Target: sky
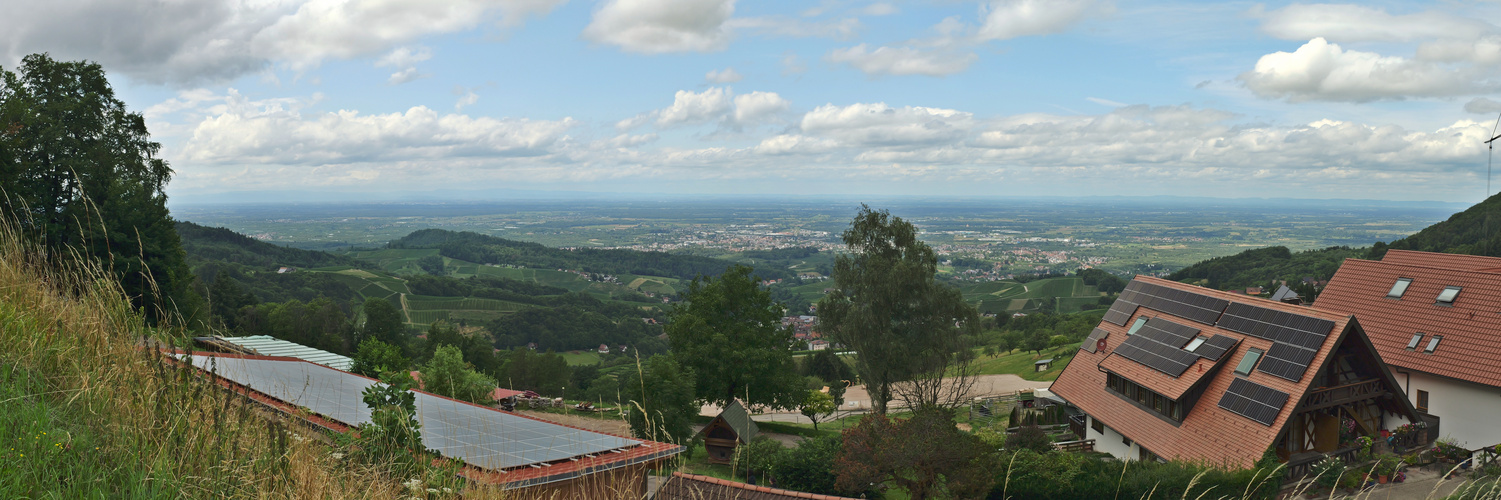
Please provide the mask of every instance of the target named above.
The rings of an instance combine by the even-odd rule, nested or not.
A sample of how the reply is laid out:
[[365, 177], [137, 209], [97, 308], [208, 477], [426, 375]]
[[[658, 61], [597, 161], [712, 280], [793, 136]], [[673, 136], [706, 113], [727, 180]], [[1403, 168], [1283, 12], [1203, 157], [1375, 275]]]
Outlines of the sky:
[[196, 202], [504, 198], [519, 193], [666, 195], [1179, 196], [1478, 201], [1486, 196], [1488, 147], [1501, 107], [1501, 2], [1371, 2], [1356, 4], [1075, 0], [750, 2], [730, 0], [2, 0], [0, 65], [10, 72], [31, 52], [99, 62], [127, 107], [142, 114], [176, 174], [167, 191], [174, 200]]

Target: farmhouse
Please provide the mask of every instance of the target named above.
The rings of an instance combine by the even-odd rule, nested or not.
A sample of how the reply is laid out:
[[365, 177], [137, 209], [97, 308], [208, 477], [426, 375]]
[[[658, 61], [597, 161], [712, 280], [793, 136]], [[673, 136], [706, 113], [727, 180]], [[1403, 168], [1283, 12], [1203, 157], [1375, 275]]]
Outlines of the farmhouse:
[[1351, 453], [1355, 449], [1340, 445], [1344, 421], [1350, 421], [1363, 436], [1417, 419], [1416, 412], [1399, 393], [1400, 387], [1375, 352], [1355, 317], [1274, 302], [1241, 294], [1212, 290], [1156, 278], [1137, 276], [1122, 293], [1050, 389], [1086, 414], [1085, 441], [1094, 440], [1094, 449], [1125, 459], [1180, 459], [1241, 467], [1252, 466], [1269, 449], [1288, 462], [1290, 474], [1298, 474], [1327, 454]]
[[1501, 330], [1501, 258], [1396, 250], [1389, 250], [1380, 261], [1347, 259], [1323, 291], [1313, 307], [1331, 312], [1358, 315], [1370, 335], [1371, 341], [1401, 385], [1401, 390], [1427, 421], [1431, 433], [1456, 440], [1461, 447], [1472, 450], [1501, 443], [1501, 428], [1495, 419], [1501, 412], [1501, 342], [1496, 341]]

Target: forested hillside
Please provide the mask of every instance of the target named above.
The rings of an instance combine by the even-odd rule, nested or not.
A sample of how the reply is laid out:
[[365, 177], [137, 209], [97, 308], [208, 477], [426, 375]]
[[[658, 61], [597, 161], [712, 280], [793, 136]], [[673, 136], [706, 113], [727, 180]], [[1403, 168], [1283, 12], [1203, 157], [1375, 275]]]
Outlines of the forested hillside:
[[204, 226], [186, 221], [176, 221], [176, 229], [185, 250], [192, 259], [229, 262], [262, 269], [275, 270], [281, 266], [305, 268], [334, 266], [367, 267], [365, 263], [354, 258], [317, 251], [298, 249], [260, 241], [225, 228]]
[[[642, 252], [630, 250], [581, 248], [569, 250], [547, 247], [541, 244], [503, 239], [471, 232], [459, 232], [437, 229], [423, 229], [387, 244], [391, 248], [436, 248], [443, 257], [483, 264], [501, 264], [542, 269], [574, 269], [592, 273], [662, 276], [680, 279], [691, 279], [700, 275], [716, 276], [724, 271], [730, 262], [714, 258], [671, 254], [663, 252]], [[765, 279], [788, 278], [791, 274], [781, 269], [758, 268], [755, 273]]]
[[1492, 256], [1501, 256], [1501, 193], [1408, 237], [1399, 239], [1387, 244], [1376, 243], [1372, 251], [1373, 258], [1380, 258], [1387, 249], [1394, 249]]
[[1347, 258], [1367, 258], [1371, 249], [1365, 248], [1333, 247], [1292, 253], [1287, 247], [1276, 246], [1245, 251], [1238, 254], [1210, 259], [1195, 264], [1172, 273], [1168, 278], [1175, 280], [1207, 280], [1206, 286], [1218, 289], [1231, 289], [1267, 285], [1274, 280], [1286, 280], [1291, 283], [1305, 277], [1327, 281]]

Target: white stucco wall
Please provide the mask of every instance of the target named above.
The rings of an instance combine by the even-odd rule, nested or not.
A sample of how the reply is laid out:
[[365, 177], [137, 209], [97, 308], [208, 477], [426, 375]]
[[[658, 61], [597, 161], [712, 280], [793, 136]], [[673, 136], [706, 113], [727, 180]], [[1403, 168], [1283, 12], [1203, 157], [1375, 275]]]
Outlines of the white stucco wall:
[[1453, 438], [1461, 446], [1471, 450], [1486, 446], [1501, 444], [1501, 388], [1450, 379], [1419, 372], [1394, 369], [1395, 378], [1416, 408], [1417, 402], [1417, 390], [1428, 391], [1428, 413], [1440, 417], [1440, 438]]
[[1123, 443], [1123, 436], [1106, 424], [1104, 428], [1104, 434], [1097, 432], [1093, 429], [1094, 419], [1090, 415], [1086, 431], [1086, 439], [1095, 439], [1095, 451], [1108, 453], [1122, 460], [1138, 460], [1140, 456], [1140, 448], [1134, 441], [1128, 446]]

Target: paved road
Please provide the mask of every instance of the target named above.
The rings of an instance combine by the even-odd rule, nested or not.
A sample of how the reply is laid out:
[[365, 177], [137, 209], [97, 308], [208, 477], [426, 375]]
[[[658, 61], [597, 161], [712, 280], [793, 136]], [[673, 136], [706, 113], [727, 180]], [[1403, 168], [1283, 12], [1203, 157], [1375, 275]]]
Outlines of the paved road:
[[[1043, 381], [1029, 381], [1013, 374], [979, 375], [969, 393], [969, 397], [981, 397], [1011, 394], [1023, 389], [1045, 389], [1050, 387], [1051, 382]], [[870, 410], [870, 399], [864, 385], [849, 387], [844, 397], [845, 403], [839, 410], [839, 416], [854, 413], [863, 413]], [[754, 414], [752, 420], [761, 421], [811, 423], [811, 421], [799, 413], [794, 411]], [[717, 406], [707, 405], [701, 408], [701, 415], [712, 416], [718, 415], [720, 410]], [[891, 401], [892, 406], [901, 405], [901, 401]]]

